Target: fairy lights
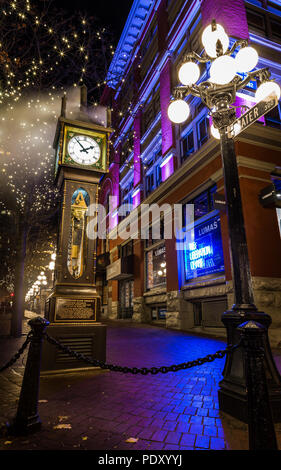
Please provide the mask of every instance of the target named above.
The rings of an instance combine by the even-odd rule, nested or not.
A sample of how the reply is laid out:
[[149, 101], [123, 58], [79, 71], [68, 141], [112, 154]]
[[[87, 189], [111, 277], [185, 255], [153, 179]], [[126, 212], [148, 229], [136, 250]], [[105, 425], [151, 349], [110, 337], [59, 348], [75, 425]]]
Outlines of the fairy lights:
[[[31, 87], [38, 87], [43, 75], [45, 86], [48, 77], [50, 82], [54, 80], [54, 74], [61, 74], [60, 86], [67, 79], [67, 85], [81, 84], [87, 82], [90, 97], [92, 86], [95, 91], [95, 77], [97, 68], [99, 76], [105, 76], [107, 71], [107, 65], [112, 55], [113, 47], [109, 42], [112, 38], [109, 32], [95, 24], [95, 20], [77, 16], [74, 21], [72, 16], [68, 18], [53, 6], [49, 8], [48, 2], [44, 2], [44, 10], [38, 11], [38, 4], [31, 5], [27, 0], [13, 1], [2, 0], [1, 4], [0, 17], [0, 66], [3, 65], [4, 77], [1, 81], [0, 105], [7, 101], [18, 101], [22, 96], [24, 91]], [[95, 54], [95, 61], [88, 60]], [[69, 83], [71, 75], [73, 78], [72, 83]], [[75, 74], [80, 76], [74, 78]], [[55, 80], [59, 80], [56, 75]]]
[[45, 10], [38, 12], [38, 2], [31, 3], [27, 0], [10, 1], [2, 0], [0, 12], [0, 65], [2, 73], [0, 95], [1, 120], [0, 139], [0, 214], [4, 221], [11, 227], [10, 234], [7, 238], [6, 257], [1, 266], [3, 280], [2, 287], [10, 283], [15, 253], [19, 246], [16, 230], [24, 225], [28, 233], [28, 246], [25, 269], [25, 280], [29, 287], [34, 283], [39, 269], [43, 269], [46, 258], [54, 249], [56, 227], [52, 225], [52, 219], [57, 207], [57, 192], [53, 185], [54, 171], [54, 152], [52, 145], [57, 119], [60, 112], [61, 96], [67, 91], [69, 113], [74, 115], [80, 102], [78, 86], [86, 83], [90, 100], [98, 100], [101, 92], [100, 84], [104, 82], [108, 64], [112, 57], [113, 47], [110, 43], [111, 35], [103, 29], [98, 29], [94, 19], [76, 16], [68, 19], [54, 8], [48, 9], [48, 2], [40, 2]]

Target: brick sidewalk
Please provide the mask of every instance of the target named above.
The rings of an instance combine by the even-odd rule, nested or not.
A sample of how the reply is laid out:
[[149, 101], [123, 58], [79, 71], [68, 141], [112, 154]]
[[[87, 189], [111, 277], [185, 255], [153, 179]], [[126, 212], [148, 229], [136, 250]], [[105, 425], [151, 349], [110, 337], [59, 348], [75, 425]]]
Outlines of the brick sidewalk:
[[[218, 407], [217, 390], [225, 359], [218, 359], [211, 363], [188, 370], [173, 373], [143, 376], [104, 371], [93, 371], [54, 376], [42, 377], [40, 388], [39, 414], [43, 424], [41, 431], [30, 436], [13, 438], [5, 437], [0, 438], [0, 450], [123, 450], [127, 449], [140, 450], [222, 450], [226, 449], [239, 450], [248, 449], [247, 426], [227, 416], [220, 416]], [[220, 339], [192, 335], [182, 332], [167, 330], [159, 327], [121, 322], [108, 324], [107, 341], [107, 362], [128, 366], [147, 367], [175, 364], [205, 356], [225, 347], [225, 342]], [[0, 375], [1, 425], [15, 415], [24, 366], [24, 357], [12, 367]], [[1, 339], [1, 364], [9, 359], [25, 339]], [[281, 450], [281, 427], [277, 425], [278, 442]], [[278, 366], [280, 371], [280, 357], [278, 357]], [[134, 442], [125, 442], [133, 438]]]

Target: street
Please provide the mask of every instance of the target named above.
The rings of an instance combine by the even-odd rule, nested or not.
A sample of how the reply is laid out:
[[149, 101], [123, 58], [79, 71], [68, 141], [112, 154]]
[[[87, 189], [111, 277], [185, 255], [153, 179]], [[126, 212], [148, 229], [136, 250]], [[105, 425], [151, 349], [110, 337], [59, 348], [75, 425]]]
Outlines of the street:
[[[0, 442], [0, 450], [194, 450], [237, 450], [248, 449], [247, 425], [225, 415], [221, 416], [218, 408], [217, 391], [225, 359], [216, 359], [214, 362], [183, 371], [143, 376], [96, 370], [86, 372], [72, 373], [41, 377], [39, 404], [39, 414], [42, 421], [42, 430], [32, 435], [20, 437], [2, 436]], [[176, 364], [201, 357], [225, 348], [224, 340], [189, 334], [149, 325], [126, 322], [109, 322], [107, 332], [107, 362], [125, 366], [148, 367]], [[1, 425], [9, 420], [15, 415], [25, 361], [21, 357], [15, 365], [2, 373], [0, 377], [1, 408]], [[5, 347], [5, 353], [1, 354], [1, 364], [12, 356], [23, 342], [25, 338], [13, 339], [1, 339], [1, 352]], [[276, 424], [279, 447], [281, 447], [281, 426]], [[280, 371], [281, 362], [279, 355], [276, 362]], [[29, 330], [25, 325], [24, 332]]]

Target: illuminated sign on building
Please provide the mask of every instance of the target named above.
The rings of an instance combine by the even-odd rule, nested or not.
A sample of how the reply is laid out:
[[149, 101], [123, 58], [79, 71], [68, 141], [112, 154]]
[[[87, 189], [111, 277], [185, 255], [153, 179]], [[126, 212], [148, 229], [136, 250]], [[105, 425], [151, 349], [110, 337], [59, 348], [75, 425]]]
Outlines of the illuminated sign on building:
[[187, 241], [186, 248], [184, 251], [184, 269], [185, 281], [215, 273], [224, 272], [224, 262], [220, 226], [220, 216], [218, 215], [195, 226], [187, 235]]
[[[248, 88], [252, 90], [256, 90], [257, 88], [257, 84], [255, 80], [251, 80], [247, 85], [246, 88]], [[248, 75], [245, 73], [236, 72], [238, 76], [239, 75], [242, 79], [243, 81]]]

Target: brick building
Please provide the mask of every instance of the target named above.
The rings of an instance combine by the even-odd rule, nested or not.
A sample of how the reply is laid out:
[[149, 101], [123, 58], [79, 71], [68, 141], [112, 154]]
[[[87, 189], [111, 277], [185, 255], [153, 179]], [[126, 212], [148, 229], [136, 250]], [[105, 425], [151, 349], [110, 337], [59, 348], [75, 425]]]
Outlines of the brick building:
[[[224, 184], [219, 142], [211, 136], [208, 110], [198, 98], [190, 98], [191, 116], [183, 125], [172, 124], [166, 115], [173, 87], [178, 84], [176, 69], [186, 51], [202, 52], [201, 33], [214, 17], [223, 26], [233, 42], [238, 38], [247, 38], [259, 54], [258, 68], [269, 67], [273, 77], [281, 84], [280, 44], [281, 40], [281, 1], [206, 0], [134, 0], [133, 4], [108, 72], [107, 83], [102, 98], [102, 103], [111, 107], [113, 129], [109, 172], [101, 181], [100, 202], [107, 207], [107, 239], [99, 241], [97, 264], [97, 281], [102, 299], [103, 317], [115, 319], [130, 318], [134, 321], [163, 323], [166, 327], [186, 330], [224, 333], [220, 317], [222, 313], [233, 305], [233, 295], [227, 217], [224, 211], [216, 209], [213, 200], [214, 193], [224, 195]], [[273, 324], [270, 335], [276, 344], [281, 341], [278, 330], [281, 325], [281, 268], [280, 209], [273, 207], [263, 207], [258, 198], [262, 189], [273, 183], [278, 191], [281, 181], [281, 114], [280, 105], [236, 137], [236, 150], [248, 248], [256, 307], [272, 316]], [[118, 214], [118, 208], [127, 203], [132, 204], [135, 213], [139, 216], [141, 204], [194, 204], [195, 236], [199, 238], [213, 226], [212, 241], [216, 260], [204, 269], [191, 269], [186, 260], [186, 252], [175, 250], [175, 238], [165, 239], [161, 229], [160, 238], [143, 240], [135, 237], [125, 240], [113, 236], [132, 212]], [[236, 105], [253, 106], [256, 82], [250, 82], [249, 86], [237, 95]], [[109, 205], [109, 196], [114, 196], [113, 204]]]

